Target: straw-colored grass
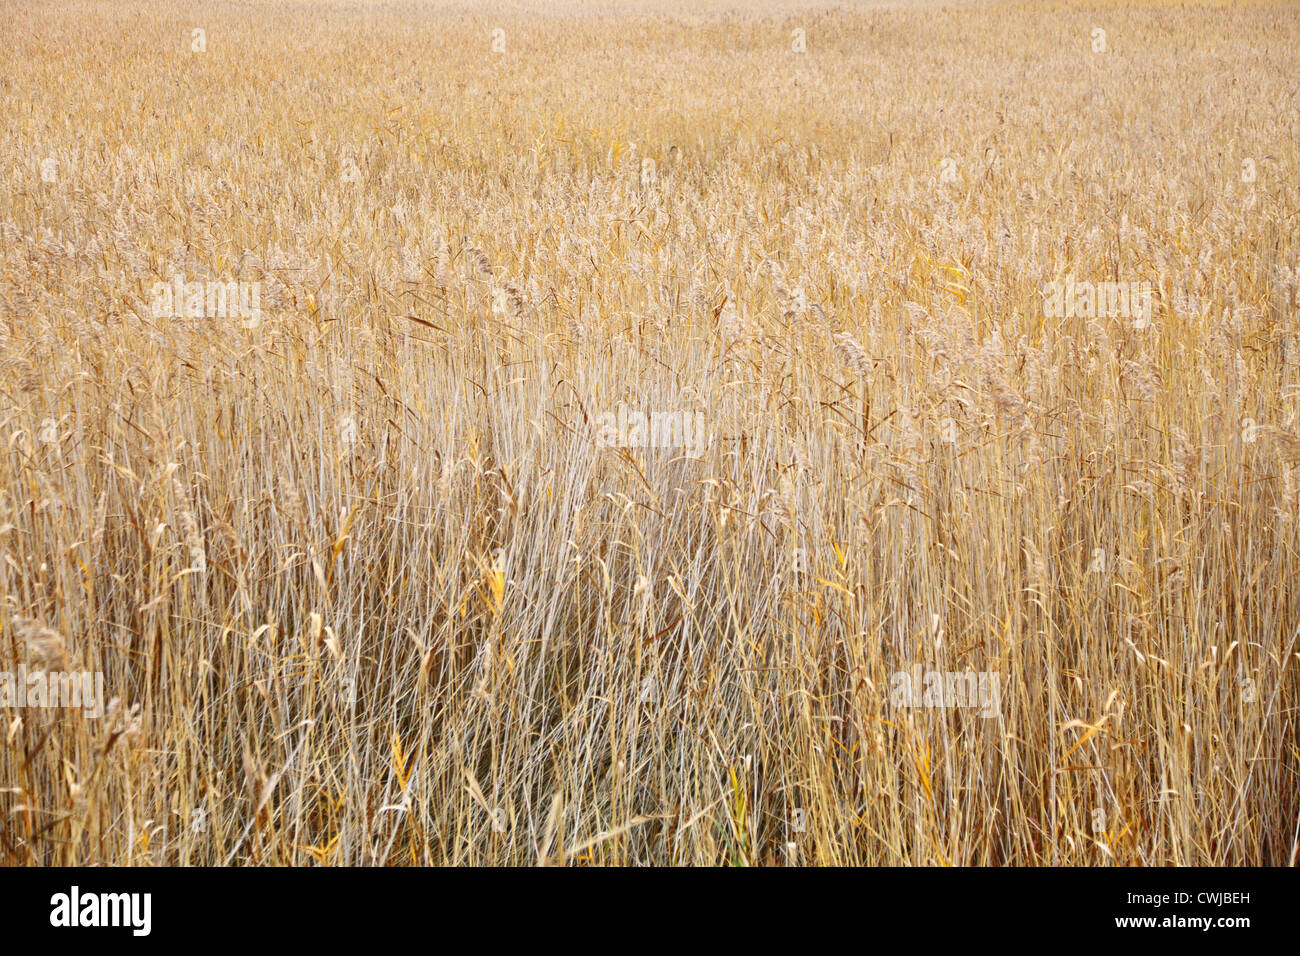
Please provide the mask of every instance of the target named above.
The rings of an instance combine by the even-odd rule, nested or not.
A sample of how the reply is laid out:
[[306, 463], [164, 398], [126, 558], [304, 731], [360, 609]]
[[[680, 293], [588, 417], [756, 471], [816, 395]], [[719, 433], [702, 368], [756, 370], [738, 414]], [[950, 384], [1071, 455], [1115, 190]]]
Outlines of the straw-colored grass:
[[[0, 667], [101, 671], [112, 712], [0, 707], [0, 862], [11, 864], [1289, 864], [1297, 859], [1300, 421], [1296, 311], [1300, 11], [1281, 5], [896, 4], [821, 12], [813, 5], [534, 4], [3, 2], [0, 63], [6, 130], [0, 156]], [[186, 279], [260, 283], [260, 322], [154, 316], [153, 285]], [[1151, 284], [1153, 319], [1045, 314], [1043, 287], [1063, 278]], [[597, 424], [620, 407], [703, 416], [703, 450], [601, 446]], [[996, 711], [897, 705], [891, 675], [913, 669], [997, 675]]]

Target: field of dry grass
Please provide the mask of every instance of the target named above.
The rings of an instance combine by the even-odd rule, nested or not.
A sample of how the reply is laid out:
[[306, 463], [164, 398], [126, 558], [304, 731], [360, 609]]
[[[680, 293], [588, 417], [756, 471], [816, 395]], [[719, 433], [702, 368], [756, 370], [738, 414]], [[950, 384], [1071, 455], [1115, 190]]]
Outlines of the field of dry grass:
[[[820, 4], [522, 3], [0, 3], [0, 555], [0, 672], [101, 674], [107, 714], [0, 698], [0, 864], [1284, 865], [1296, 862], [1299, 819], [1300, 409], [1298, 305], [1300, 9], [1279, 4]], [[1150, 313], [1045, 305], [1049, 284], [1067, 280], [1148, 288]], [[969, 695], [900, 696], [898, 676], [971, 675]], [[237, 283], [226, 314], [186, 283]]]

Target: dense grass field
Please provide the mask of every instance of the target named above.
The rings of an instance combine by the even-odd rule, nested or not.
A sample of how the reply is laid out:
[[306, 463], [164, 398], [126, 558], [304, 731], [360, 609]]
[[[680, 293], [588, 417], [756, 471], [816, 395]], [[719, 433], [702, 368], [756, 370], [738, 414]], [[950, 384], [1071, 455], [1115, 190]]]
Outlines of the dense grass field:
[[[1276, 3], [757, 3], [80, 2], [0, 3], [0, 672], [0, 855], [4, 865], [831, 864], [1164, 866], [1294, 864], [1300, 844], [1300, 472], [1300, 151], [1300, 8]], [[104, 708], [34, 705], [29, 682], [81, 672], [100, 678]]]

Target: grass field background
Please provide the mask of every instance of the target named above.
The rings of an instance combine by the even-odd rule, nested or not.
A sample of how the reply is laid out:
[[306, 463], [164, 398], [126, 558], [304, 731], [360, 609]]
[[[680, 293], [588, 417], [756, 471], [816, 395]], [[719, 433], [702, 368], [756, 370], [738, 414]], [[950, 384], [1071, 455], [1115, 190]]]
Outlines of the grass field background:
[[[110, 712], [0, 707], [0, 860], [8, 864], [550, 864], [1285, 865], [1297, 859], [1300, 420], [1297, 329], [1299, 10], [1288, 4], [1058, 4], [559, 4], [14, 2], [0, 2], [0, 88], [6, 108], [0, 178], [0, 667], [102, 672]], [[1150, 323], [1109, 315], [1047, 316], [1043, 287], [1065, 279], [1149, 284], [1156, 302]], [[256, 283], [257, 321], [156, 316], [155, 284], [188, 280]], [[599, 442], [596, 422], [620, 408], [703, 417], [703, 454]], [[997, 711], [897, 705], [893, 675], [912, 670], [997, 674]]]

